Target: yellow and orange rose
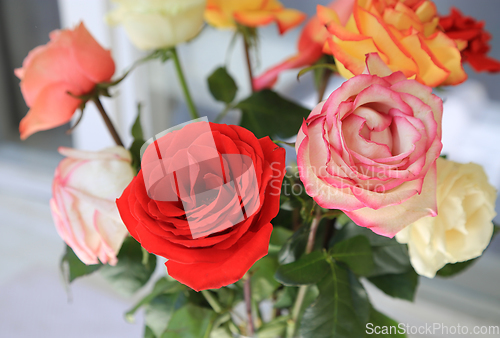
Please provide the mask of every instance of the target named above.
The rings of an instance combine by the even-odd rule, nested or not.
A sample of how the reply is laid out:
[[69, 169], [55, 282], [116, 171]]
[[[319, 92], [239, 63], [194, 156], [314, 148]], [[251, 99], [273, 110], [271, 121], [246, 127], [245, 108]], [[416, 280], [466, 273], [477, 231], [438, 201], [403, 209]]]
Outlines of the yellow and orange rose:
[[462, 67], [460, 52], [455, 42], [439, 29], [439, 18], [435, 4], [429, 0], [357, 0], [347, 24], [341, 24], [335, 11], [322, 6], [318, 6], [318, 15], [322, 23], [326, 25], [330, 35], [325, 46], [325, 52], [333, 55], [341, 75], [347, 78], [360, 74], [365, 70], [365, 54], [377, 52], [392, 71], [401, 71], [409, 78], [413, 78], [426, 85], [433, 87], [441, 85], [456, 85], [466, 80], [467, 76]]
[[281, 34], [298, 25], [306, 18], [305, 14], [295, 9], [290, 9], [286, 8], [277, 0], [208, 0], [205, 15], [205, 19], [209, 24], [218, 28], [234, 28], [239, 24], [250, 27], [254, 27], [263, 26], [271, 23], [276, 22]]

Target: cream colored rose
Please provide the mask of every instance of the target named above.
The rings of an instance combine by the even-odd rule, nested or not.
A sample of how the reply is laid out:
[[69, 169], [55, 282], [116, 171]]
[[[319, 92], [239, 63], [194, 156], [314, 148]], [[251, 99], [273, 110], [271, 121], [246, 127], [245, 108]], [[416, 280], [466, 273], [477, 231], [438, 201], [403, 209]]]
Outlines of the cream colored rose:
[[134, 172], [131, 166], [131, 155], [124, 147], [112, 147], [98, 152], [82, 151], [74, 149], [61, 147], [58, 152], [67, 157], [61, 161], [56, 170], [53, 185], [53, 197], [50, 202], [52, 214], [55, 222], [57, 231], [62, 238], [73, 250], [82, 262], [86, 264], [98, 264], [98, 259], [103, 263], [116, 264], [117, 260], [116, 256], [128, 232], [120, 217], [115, 201], [134, 177]]
[[401, 231], [395, 236], [398, 242], [408, 244], [411, 262], [417, 273], [426, 277], [433, 278], [438, 270], [448, 263], [454, 263], [469, 260], [480, 256], [489, 243], [494, 229], [492, 221], [496, 214], [495, 210], [496, 190], [488, 183], [488, 179], [482, 167], [474, 163], [462, 164], [440, 158], [437, 161], [437, 193], [438, 215], [434, 217], [424, 217]]
[[119, 6], [107, 15], [106, 20], [110, 25], [123, 25], [129, 38], [136, 47], [143, 50], [155, 49], [172, 47], [195, 37], [200, 31], [204, 21], [204, 12], [207, 0], [113, 0]]

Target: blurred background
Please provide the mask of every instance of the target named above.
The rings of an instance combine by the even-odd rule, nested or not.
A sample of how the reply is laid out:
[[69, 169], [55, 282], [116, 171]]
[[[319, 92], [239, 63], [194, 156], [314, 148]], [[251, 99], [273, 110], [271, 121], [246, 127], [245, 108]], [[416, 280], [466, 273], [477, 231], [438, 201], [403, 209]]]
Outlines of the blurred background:
[[[118, 296], [96, 275], [76, 281], [70, 288], [68, 295], [60, 277], [59, 260], [65, 246], [55, 231], [49, 209], [53, 171], [62, 157], [57, 152], [58, 146], [72, 146], [88, 150], [97, 150], [113, 144], [99, 116], [90, 104], [86, 110], [81, 123], [71, 135], [67, 134], [68, 126], [37, 133], [23, 142], [19, 141], [18, 125], [27, 110], [12, 69], [20, 67], [25, 56], [36, 46], [47, 42], [49, 31], [63, 27], [71, 27], [83, 20], [89, 30], [104, 47], [111, 48], [117, 65], [117, 77], [144, 54], [131, 46], [121, 28], [109, 28], [102, 19], [113, 6], [108, 0], [0, 0], [0, 337], [77, 337], [142, 337], [141, 315], [135, 324], [125, 322], [123, 314], [135, 301]], [[421, 286], [414, 304], [389, 298], [367, 285], [373, 303], [378, 309], [399, 321], [413, 325], [438, 322], [447, 325], [500, 325], [500, 238], [496, 239], [480, 261], [460, 276], [450, 280], [421, 278]], [[470, 78], [465, 84], [437, 93], [445, 98], [443, 149], [450, 159], [462, 162], [474, 161], [484, 166], [493, 185], [500, 188], [500, 75], [478, 74], [465, 66]], [[142, 122], [148, 137], [189, 119], [172, 66], [155, 61], [139, 67], [117, 88], [115, 99], [105, 99], [104, 103], [127, 145], [131, 142], [128, 132], [135, 116], [137, 103], [141, 102], [144, 107]], [[200, 114], [214, 118], [224, 107], [211, 99], [205, 79], [216, 68], [224, 64], [232, 33], [206, 27], [199, 38], [178, 48]], [[500, 60], [500, 0], [435, 0], [441, 14], [448, 14], [451, 5], [457, 7], [464, 13], [486, 22], [486, 29], [493, 34], [491, 56]], [[294, 53], [300, 28], [280, 37], [273, 25], [260, 30], [260, 56], [253, 59], [258, 67], [257, 74]], [[298, 83], [295, 70], [282, 75], [276, 88], [281, 94], [312, 108], [315, 100], [311, 76], [305, 75]], [[239, 40], [228, 58], [227, 69], [236, 78], [239, 88], [238, 98], [243, 98], [250, 93], [241, 44]], [[327, 4], [327, 0], [281, 0], [285, 6], [297, 8], [313, 16], [316, 3]], [[230, 113], [223, 122], [236, 123], [239, 117], [236, 111]], [[334, 77], [326, 93], [332, 92], [343, 80]]]

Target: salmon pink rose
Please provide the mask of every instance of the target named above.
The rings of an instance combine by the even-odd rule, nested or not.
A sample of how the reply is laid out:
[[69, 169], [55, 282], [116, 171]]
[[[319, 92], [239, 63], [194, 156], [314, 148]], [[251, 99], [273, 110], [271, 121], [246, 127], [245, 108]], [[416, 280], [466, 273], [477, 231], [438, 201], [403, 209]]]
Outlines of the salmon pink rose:
[[29, 109], [28, 113], [21, 121], [19, 128], [22, 140], [37, 132], [57, 127], [69, 122], [82, 101], [69, 95], [68, 92], [78, 96], [90, 93], [98, 83], [109, 81], [115, 72], [115, 65], [109, 50], [104, 49], [90, 34], [82, 23], [73, 29], [57, 30], [50, 33], [50, 43], [37, 47], [31, 51], [25, 59], [21, 68], [15, 70], [15, 75], [21, 79], [20, 85], [23, 96]]
[[115, 201], [135, 175], [131, 165], [131, 157], [129, 152], [122, 147], [109, 148], [99, 152], [90, 152], [61, 147], [58, 152], [67, 157], [61, 161], [56, 170], [53, 185], [53, 196], [50, 203], [53, 218], [55, 222], [57, 231], [62, 238], [73, 250], [82, 262], [88, 265], [98, 263], [98, 259], [103, 263], [116, 264], [117, 260], [116, 256], [120, 249], [123, 241], [129, 233], [120, 218]]
[[318, 6], [318, 15], [323, 24], [327, 26], [329, 34], [328, 42], [325, 46], [325, 52], [334, 56], [339, 71], [342, 76], [348, 78], [362, 73], [364, 69], [365, 54], [377, 52], [392, 71], [402, 71], [407, 78], [414, 78], [420, 83], [433, 87], [441, 85], [456, 85], [466, 80], [467, 76], [461, 64], [461, 55], [455, 42], [438, 28], [439, 18], [435, 4], [429, 0], [356, 0], [352, 14], [346, 24], [341, 23], [339, 13], [323, 6]]
[[377, 54], [367, 55], [367, 72], [354, 77], [347, 81], [314, 109], [302, 126], [297, 138], [296, 147], [299, 172], [307, 192], [323, 208], [343, 210], [357, 225], [369, 228], [377, 234], [392, 237], [403, 228], [422, 217], [436, 214], [436, 183], [435, 162], [442, 148], [441, 137], [442, 101], [427, 87], [414, 80], [408, 80], [402, 72], [392, 73]]
[[256, 261], [266, 255], [273, 226], [270, 222], [278, 213], [281, 183], [284, 176], [285, 150], [277, 146], [267, 137], [258, 139], [249, 131], [241, 127], [203, 122], [192, 123], [158, 138], [147, 147], [142, 157], [141, 170], [116, 202], [121, 216], [131, 235], [148, 251], [168, 259], [166, 263], [169, 275], [197, 291], [225, 286], [238, 281]]

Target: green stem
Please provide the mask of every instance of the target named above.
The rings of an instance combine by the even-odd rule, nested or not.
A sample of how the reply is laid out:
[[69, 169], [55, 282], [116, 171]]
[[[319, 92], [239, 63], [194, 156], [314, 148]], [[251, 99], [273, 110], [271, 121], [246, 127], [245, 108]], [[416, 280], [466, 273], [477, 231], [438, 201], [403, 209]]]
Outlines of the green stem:
[[[316, 204], [316, 213], [311, 225], [310, 229], [307, 243], [305, 251], [305, 255], [311, 253], [314, 247], [315, 240], [320, 221], [322, 217], [321, 212], [321, 208]], [[297, 328], [297, 322], [308, 287], [307, 285], [302, 285], [299, 290], [294, 306], [292, 310], [292, 319], [295, 325], [295, 328]]]
[[196, 119], [200, 117], [199, 116], [188, 88], [186, 80], [183, 72], [177, 52], [175, 46], [171, 51], [172, 55], [172, 59], [173, 59], [177, 74], [183, 91], [192, 119]]
[[219, 123], [233, 108], [231, 105], [227, 105], [222, 112], [218, 114], [214, 121], [215, 123]]
[[222, 307], [216, 298], [214, 297], [210, 291], [206, 290], [202, 290], [201, 292], [202, 294], [213, 309], [216, 313], [221, 313], [222, 309]]
[[332, 74], [332, 71], [329, 69], [324, 69], [323, 71], [320, 85], [318, 89], [318, 103], [322, 102], [324, 97], [325, 92], [330, 78]]

